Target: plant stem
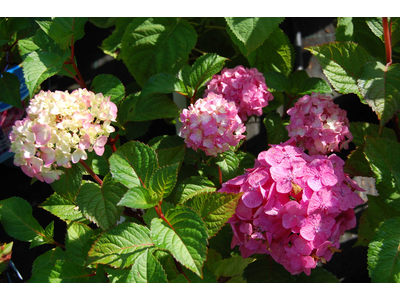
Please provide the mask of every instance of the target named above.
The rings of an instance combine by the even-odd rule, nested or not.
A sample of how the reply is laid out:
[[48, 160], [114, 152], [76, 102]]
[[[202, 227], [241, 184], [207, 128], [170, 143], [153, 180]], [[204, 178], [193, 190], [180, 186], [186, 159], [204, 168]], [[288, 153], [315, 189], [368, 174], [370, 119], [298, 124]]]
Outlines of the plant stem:
[[119, 134], [118, 133], [114, 139], [110, 137], [108, 139], [107, 144], [110, 145], [113, 152], [113, 153], [117, 151], [116, 147], [115, 145], [119, 138]]
[[55, 241], [54, 240], [53, 244], [62, 248], [63, 249], [65, 249], [65, 246], [64, 245], [59, 243]]
[[154, 207], [156, 211], [158, 216], [168, 224], [171, 228], [172, 229], [175, 231], [175, 229], [173, 227], [165, 217], [162, 212], [161, 206], [161, 202], [159, 203]]
[[222, 181], [222, 173], [219, 165], [217, 165], [219, 174], [219, 180], [221, 187], [222, 185], [223, 182]]
[[103, 182], [93, 171], [82, 159], [79, 161], [81, 164], [88, 172], [99, 185], [102, 186]]
[[388, 22], [388, 18], [387, 17], [383, 17], [382, 19], [383, 27], [384, 39], [385, 43], [386, 55], [386, 60], [387, 66], [391, 65], [392, 63], [392, 58], [391, 39], [391, 33]]

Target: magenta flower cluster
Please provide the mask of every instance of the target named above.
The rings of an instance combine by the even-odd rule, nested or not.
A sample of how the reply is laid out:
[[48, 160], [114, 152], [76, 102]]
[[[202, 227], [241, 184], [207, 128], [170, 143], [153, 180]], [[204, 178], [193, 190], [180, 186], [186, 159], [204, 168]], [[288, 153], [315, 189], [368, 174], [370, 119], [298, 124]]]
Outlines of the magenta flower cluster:
[[178, 135], [184, 138], [187, 145], [195, 150], [200, 149], [204, 151], [207, 155], [214, 156], [228, 150], [230, 146], [236, 146], [240, 140], [244, 138], [245, 127], [237, 113], [237, 109], [234, 103], [226, 100], [220, 95], [209, 93], [206, 98], [197, 100], [195, 104], [191, 104], [189, 108], [182, 111], [180, 119], [183, 124]]
[[263, 114], [262, 108], [268, 105], [269, 101], [273, 100], [273, 95], [268, 91], [263, 74], [259, 72], [256, 68], [249, 69], [239, 65], [233, 69], [224, 68], [221, 73], [221, 75], [213, 75], [212, 80], [208, 82], [204, 96], [211, 92], [222, 95], [227, 101], [234, 101], [237, 107], [239, 116], [243, 122], [247, 120], [248, 116], [257, 115], [259, 116]]
[[248, 257], [255, 253], [271, 255], [274, 260], [282, 265], [292, 274], [298, 274], [303, 272], [310, 276], [311, 269], [315, 268], [318, 261], [326, 262], [330, 260], [333, 253], [339, 249], [339, 238], [345, 231], [355, 227], [356, 223], [354, 208], [364, 202], [354, 190], [363, 190], [343, 172], [344, 161], [333, 153], [329, 156], [317, 155], [310, 156], [294, 145], [295, 140], [291, 139], [282, 145], [274, 145], [267, 151], [261, 152], [255, 162], [254, 168], [246, 170], [246, 173], [224, 183], [219, 192], [239, 193], [243, 192], [235, 213], [229, 220], [234, 233], [231, 245], [232, 248], [238, 245], [243, 257]]
[[326, 154], [335, 151], [339, 151], [343, 148], [348, 149], [348, 144], [352, 141], [353, 137], [349, 129], [349, 122], [347, 118], [347, 112], [339, 108], [330, 97], [325, 97], [316, 93], [312, 93], [312, 96], [306, 95], [299, 99], [294, 106], [287, 111], [287, 114], [291, 116], [291, 123], [285, 128], [289, 131], [289, 136], [294, 138], [299, 146], [309, 151], [309, 154]]

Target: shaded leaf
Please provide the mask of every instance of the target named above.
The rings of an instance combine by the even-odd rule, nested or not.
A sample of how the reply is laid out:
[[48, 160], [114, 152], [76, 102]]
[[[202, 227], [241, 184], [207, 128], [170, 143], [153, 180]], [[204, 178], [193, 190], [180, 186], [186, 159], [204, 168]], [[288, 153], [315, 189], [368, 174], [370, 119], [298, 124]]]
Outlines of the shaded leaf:
[[86, 257], [89, 250], [93, 242], [94, 242], [92, 238], [95, 232], [88, 226], [84, 224], [76, 222], [70, 222], [67, 227], [67, 232], [65, 240], [65, 244], [66, 252], [65, 252], [67, 259], [75, 262], [83, 266], [86, 261], [85, 257]]
[[82, 168], [80, 164], [72, 164], [70, 168], [60, 168], [65, 173], [61, 175], [59, 180], [54, 181], [51, 185], [54, 191], [59, 195], [71, 201], [74, 201], [79, 191], [82, 181]]
[[4, 72], [0, 78], [0, 91], [1, 89], [0, 97], [0, 101], [2, 102], [22, 109], [23, 107], [21, 102], [20, 89], [20, 82], [17, 76], [11, 73], [5, 72]]
[[111, 101], [115, 103], [119, 103], [125, 96], [125, 88], [121, 81], [116, 77], [112, 75], [108, 74], [101, 74], [96, 76], [93, 80], [91, 87], [91, 91], [95, 93], [101, 93], [105, 96], [109, 96]]

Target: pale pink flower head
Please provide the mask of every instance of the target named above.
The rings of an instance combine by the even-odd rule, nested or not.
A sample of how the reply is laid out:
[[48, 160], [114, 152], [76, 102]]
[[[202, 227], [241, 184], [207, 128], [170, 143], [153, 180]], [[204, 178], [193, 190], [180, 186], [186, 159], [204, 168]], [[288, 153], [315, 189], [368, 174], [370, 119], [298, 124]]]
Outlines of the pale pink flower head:
[[14, 164], [21, 167], [24, 173], [31, 177], [35, 177], [41, 181], [48, 183], [58, 180], [63, 171], [58, 167], [70, 168], [72, 163], [87, 159], [86, 149], [90, 152], [94, 150], [100, 157], [104, 152], [104, 146], [110, 133], [115, 130], [109, 123], [116, 120], [117, 108], [115, 104], [111, 102], [109, 97], [105, 97], [101, 94], [96, 94], [85, 89], [77, 89], [71, 93], [58, 91], [52, 92], [46, 92], [42, 91], [32, 99], [26, 111], [28, 117], [16, 122], [10, 135], [11, 144], [10, 151], [15, 153]]
[[217, 154], [227, 151], [230, 146], [235, 146], [245, 137], [243, 134], [246, 129], [237, 113], [237, 109], [234, 103], [226, 100], [220, 95], [209, 93], [206, 98], [197, 100], [195, 104], [191, 104], [189, 108], [182, 111], [180, 119], [183, 124], [178, 135], [183, 138], [187, 146], [195, 150], [200, 149], [210, 156], [217, 156]]
[[294, 107], [290, 108], [287, 112], [290, 116], [290, 124], [285, 128], [289, 131], [289, 136], [295, 138], [298, 145], [309, 151], [309, 154], [325, 154], [343, 149], [348, 149], [348, 144], [352, 141], [353, 137], [349, 129], [349, 122], [347, 118], [347, 111], [340, 109], [338, 105], [334, 103], [332, 98], [323, 96], [314, 92], [310, 95], [305, 95], [297, 101]]
[[339, 241], [340, 235], [357, 225], [353, 209], [363, 201], [355, 192], [359, 189], [358, 185], [343, 173], [343, 160], [335, 155], [331, 159], [324, 155], [307, 155], [298, 147], [293, 146], [293, 139], [279, 145], [271, 145], [270, 149], [259, 154], [252, 169], [247, 169], [245, 173], [222, 184], [219, 192], [242, 193], [234, 215], [228, 221], [232, 228], [234, 235], [232, 239], [231, 248], [238, 246], [244, 259], [254, 254], [269, 254], [277, 262], [283, 265], [287, 271], [294, 275], [303, 272], [309, 276], [320, 260], [323, 264], [331, 259], [332, 255], [340, 245]]
[[238, 66], [233, 69], [229, 69], [225, 68], [221, 71], [221, 75], [213, 75], [212, 80], [208, 82], [204, 96], [211, 92], [222, 95], [226, 99], [229, 101], [234, 101], [238, 109], [238, 113], [242, 121], [246, 121], [250, 115], [262, 115], [262, 108], [267, 106], [269, 101], [273, 100], [273, 95], [268, 91], [263, 74], [259, 72], [256, 68], [247, 69], [242, 66]]

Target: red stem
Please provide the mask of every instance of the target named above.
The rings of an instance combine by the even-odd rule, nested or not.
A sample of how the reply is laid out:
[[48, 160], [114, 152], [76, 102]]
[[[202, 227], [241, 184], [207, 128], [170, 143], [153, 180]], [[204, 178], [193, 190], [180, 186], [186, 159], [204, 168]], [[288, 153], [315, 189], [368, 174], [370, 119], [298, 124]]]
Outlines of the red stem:
[[116, 147], [115, 145], [119, 138], [119, 134], [118, 133], [114, 139], [113, 140], [110, 136], [107, 142], [107, 145], [110, 145], [113, 152], [113, 153], [117, 151]]
[[79, 161], [81, 164], [88, 172], [99, 185], [102, 186], [103, 182], [93, 171], [82, 159]]
[[391, 39], [391, 32], [388, 23], [388, 19], [387, 17], [383, 17], [382, 19], [383, 27], [384, 38], [385, 42], [386, 56], [386, 60], [387, 66], [391, 65], [392, 63], [392, 58]]
[[[74, 76], [64, 65], [63, 67], [73, 78], [81, 87], [82, 85], [82, 84], [79, 80], [79, 79], [75, 77], [77, 76]], [[68, 62], [64, 63], [67, 64], [67, 63]]]
[[219, 180], [221, 187], [223, 182], [222, 179], [222, 173], [219, 165], [217, 165], [219, 174]]
[[168, 224], [171, 228], [172, 229], [175, 231], [175, 229], [173, 227], [165, 217], [162, 212], [161, 206], [161, 202], [159, 203], [154, 207], [156, 211], [158, 216]]

